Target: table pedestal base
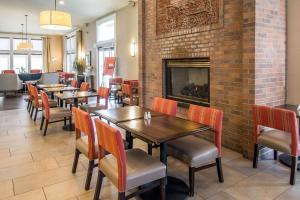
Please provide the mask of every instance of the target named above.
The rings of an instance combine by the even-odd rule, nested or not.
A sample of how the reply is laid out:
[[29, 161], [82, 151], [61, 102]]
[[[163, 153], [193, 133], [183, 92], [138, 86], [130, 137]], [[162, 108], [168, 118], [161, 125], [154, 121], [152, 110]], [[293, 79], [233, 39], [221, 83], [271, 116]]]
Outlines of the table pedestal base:
[[68, 131], [75, 131], [75, 126], [73, 123], [70, 127], [70, 125], [63, 126], [63, 130]]
[[[280, 162], [285, 165], [289, 167], [291, 167], [291, 157], [289, 155], [285, 154], [281, 154], [279, 157]], [[298, 163], [297, 170], [300, 171], [300, 163]], [[298, 157], [298, 161], [300, 158], [300, 157]]]
[[[168, 181], [166, 187], [166, 200], [184, 200], [188, 198], [189, 190], [189, 189], [186, 183], [183, 181], [179, 179], [172, 177], [168, 176]], [[151, 200], [160, 199], [160, 192], [159, 187], [157, 187], [153, 189], [142, 194], [141, 193], [141, 198], [144, 200]]]

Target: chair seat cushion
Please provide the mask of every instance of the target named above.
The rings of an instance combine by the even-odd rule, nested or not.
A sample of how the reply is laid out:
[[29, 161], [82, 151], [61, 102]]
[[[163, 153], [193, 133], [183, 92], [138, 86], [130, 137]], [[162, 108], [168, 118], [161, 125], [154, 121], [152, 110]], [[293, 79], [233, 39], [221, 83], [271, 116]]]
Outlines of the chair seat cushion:
[[[127, 170], [126, 178], [127, 176], [126, 183], [126, 189], [129, 190], [137, 187], [151, 182], [162, 178], [166, 176], [166, 166], [157, 159], [149, 155], [145, 152], [139, 149], [132, 149], [126, 151], [126, 172]], [[117, 162], [114, 156], [110, 154], [103, 158], [100, 162], [100, 169], [117, 188], [118, 184], [118, 177]]]
[[[50, 100], [48, 101], [49, 103], [49, 107], [52, 108], [53, 108], [57, 107], [57, 103], [58, 104], [56, 100]], [[43, 107], [42, 106], [42, 100], [38, 100], [39, 104], [39, 108]], [[35, 105], [35, 100], [32, 101], [33, 105]]]
[[56, 108], [51, 108], [50, 111], [50, 119], [52, 120], [59, 119], [57, 120], [62, 119], [65, 117], [67, 118], [71, 116], [72, 116], [72, 115], [71, 111], [65, 108], [62, 108], [58, 107]]
[[[130, 105], [130, 98], [127, 97], [123, 99], [123, 103], [127, 105]], [[133, 97], [133, 105], [138, 105], [138, 97]]]
[[105, 109], [106, 109], [105, 106], [105, 105], [98, 103], [94, 103], [96, 104], [88, 104], [80, 106], [80, 108], [81, 108], [87, 112], [90, 113], [94, 111]]
[[[284, 153], [291, 154], [291, 135], [288, 133], [274, 129], [268, 129], [267, 131], [263, 131], [258, 137], [258, 144], [262, 145], [263, 146], [277, 150]], [[298, 145], [298, 149], [300, 153], [300, 145]]]
[[[83, 154], [87, 157], [88, 157], [88, 136], [84, 136], [76, 140], [76, 148]], [[94, 159], [97, 159], [98, 157], [98, 153], [97, 138], [95, 138], [95, 150]]]
[[189, 136], [181, 138], [180, 138], [176, 140], [168, 142], [168, 150], [169, 148], [168, 154], [186, 163], [191, 167], [198, 167], [213, 163], [218, 156], [218, 150], [216, 146], [212, 143], [205, 140], [197, 137], [195, 136]]

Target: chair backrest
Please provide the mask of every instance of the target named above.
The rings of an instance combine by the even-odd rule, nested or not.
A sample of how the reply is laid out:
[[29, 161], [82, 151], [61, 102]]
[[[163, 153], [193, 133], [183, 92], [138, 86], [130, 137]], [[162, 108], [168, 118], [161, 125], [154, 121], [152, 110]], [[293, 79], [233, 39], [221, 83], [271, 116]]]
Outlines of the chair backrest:
[[78, 81], [76, 80], [72, 80], [71, 82], [71, 86], [77, 88], [78, 86]]
[[298, 148], [299, 138], [298, 121], [296, 117], [296, 115], [293, 111], [265, 106], [253, 105], [253, 111], [254, 133], [254, 142], [257, 143], [257, 139], [260, 133], [260, 126], [263, 126], [276, 129], [285, 132], [291, 136], [291, 152], [292, 156], [298, 156], [299, 152]]
[[89, 89], [89, 83], [85, 82], [82, 82], [80, 87], [80, 91], [88, 91]]
[[113, 77], [115, 78], [110, 78], [109, 81], [109, 85], [118, 84], [122, 84], [123, 80], [121, 77]]
[[28, 95], [31, 101], [32, 100], [34, 99], [32, 94], [31, 89], [32, 85], [30, 83], [26, 83], [27, 89], [28, 91]]
[[175, 116], [176, 116], [177, 110], [177, 101], [166, 99], [159, 97], [155, 97], [152, 103], [152, 110], [154, 111], [163, 113], [168, 115]]
[[[99, 160], [101, 160], [104, 156], [105, 158], [105, 152], [109, 152], [110, 153], [115, 157], [117, 162], [118, 178], [118, 191], [121, 192], [125, 192], [126, 190], [126, 157], [125, 150], [122, 137], [118, 129], [116, 129], [110, 126], [99, 119], [95, 119], [95, 124], [97, 133], [99, 152]], [[99, 161], [99, 167], [101, 170], [101, 166]]]
[[74, 117], [76, 133], [76, 139], [78, 139], [80, 138], [82, 134], [88, 137], [88, 157], [90, 160], [94, 159], [95, 155], [95, 138], [93, 125], [91, 117], [88, 113], [84, 111], [74, 107], [73, 106], [72, 111]]
[[39, 108], [39, 103], [38, 99], [39, 101], [38, 95], [38, 91], [37, 87], [33, 86], [31, 86], [31, 92], [34, 102], [35, 100], [35, 106], [34, 104], [35, 108]]
[[37, 69], [30, 70], [30, 73], [37, 74], [38, 73], [42, 73], [42, 70], [38, 69]]
[[15, 74], [15, 70], [3, 70], [2, 73], [5, 74]]
[[220, 158], [221, 156], [221, 151], [222, 143], [221, 145], [222, 132], [223, 112], [223, 111], [217, 109], [205, 107], [194, 105], [190, 105], [187, 115], [187, 118], [192, 121], [194, 121], [198, 123], [204, 124], [211, 127], [211, 129], [215, 134], [215, 144], [218, 149], [218, 154]]
[[134, 105], [134, 102], [132, 92], [132, 88], [130, 84], [122, 84], [122, 90], [123, 96], [129, 98], [130, 102], [129, 100], [130, 105]]
[[43, 91], [41, 91], [42, 105], [43, 115], [47, 121], [48, 120], [50, 119], [50, 109], [48, 95]]
[[100, 99], [104, 99], [105, 101], [105, 109], [109, 108], [108, 107], [108, 102], [110, 89], [105, 87], [99, 87], [98, 90], [97, 103], [101, 102], [100, 101]]

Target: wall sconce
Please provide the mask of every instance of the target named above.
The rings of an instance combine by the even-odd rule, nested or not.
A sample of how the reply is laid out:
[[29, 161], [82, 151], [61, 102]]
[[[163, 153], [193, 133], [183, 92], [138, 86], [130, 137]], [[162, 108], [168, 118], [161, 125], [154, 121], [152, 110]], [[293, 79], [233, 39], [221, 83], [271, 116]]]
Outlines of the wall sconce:
[[135, 57], [136, 55], [136, 42], [133, 40], [130, 45], [130, 53], [131, 57]]

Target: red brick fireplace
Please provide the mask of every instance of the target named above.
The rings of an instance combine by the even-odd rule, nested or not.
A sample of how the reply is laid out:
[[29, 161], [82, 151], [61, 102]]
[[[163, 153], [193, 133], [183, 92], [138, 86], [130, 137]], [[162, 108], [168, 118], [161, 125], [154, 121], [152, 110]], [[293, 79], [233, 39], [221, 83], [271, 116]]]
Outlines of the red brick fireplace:
[[[241, 153], [246, 157], [252, 157], [252, 142], [251, 105], [255, 103], [260, 104], [277, 105], [285, 103], [286, 39], [286, 5], [285, 0], [190, 0], [139, 0], [139, 78], [142, 82], [140, 90], [141, 104], [149, 108], [154, 96], [164, 96], [163, 63], [164, 59], [189, 58], [210, 58], [210, 106], [224, 111], [223, 145]], [[178, 114], [184, 114], [185, 109], [181, 108]]]

